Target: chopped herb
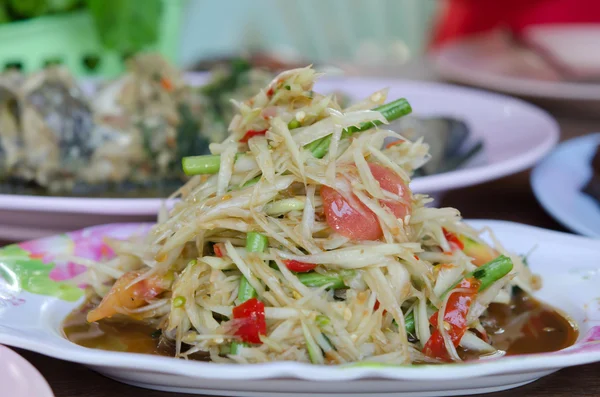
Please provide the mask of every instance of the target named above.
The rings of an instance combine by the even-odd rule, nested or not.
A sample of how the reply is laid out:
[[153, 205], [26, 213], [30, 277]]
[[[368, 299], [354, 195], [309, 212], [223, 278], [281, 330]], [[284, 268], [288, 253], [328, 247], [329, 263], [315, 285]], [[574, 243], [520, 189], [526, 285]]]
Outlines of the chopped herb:
[[184, 306], [186, 302], [186, 298], [182, 296], [177, 296], [173, 301], [173, 305], [176, 309], [177, 308]]

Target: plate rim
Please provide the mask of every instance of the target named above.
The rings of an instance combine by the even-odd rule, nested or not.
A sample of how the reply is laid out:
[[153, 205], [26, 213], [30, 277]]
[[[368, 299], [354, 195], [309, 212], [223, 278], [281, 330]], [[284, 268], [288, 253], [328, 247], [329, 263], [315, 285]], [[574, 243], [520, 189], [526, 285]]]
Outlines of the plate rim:
[[[517, 156], [491, 164], [464, 168], [444, 173], [417, 178], [411, 181], [411, 188], [417, 193], [432, 193], [475, 185], [480, 183], [497, 179], [529, 168], [546, 155], [558, 142], [560, 131], [558, 123], [551, 114], [537, 106], [520, 99], [497, 93], [489, 92], [481, 89], [437, 82], [408, 80], [395, 78], [343, 76], [330, 76], [319, 80], [326, 83], [339, 81], [350, 80], [369, 84], [375, 87], [388, 87], [392, 85], [399, 85], [414, 90], [421, 88], [451, 92], [461, 95], [484, 97], [520, 108], [546, 124], [545, 135], [532, 149]], [[161, 198], [109, 198], [44, 196], [0, 194], [0, 211], [11, 210], [51, 213], [101, 214], [110, 215], [156, 215], [165, 199]], [[417, 109], [414, 114], [420, 114]]]
[[567, 140], [561, 143], [538, 164], [533, 168], [530, 178], [530, 184], [537, 201], [543, 207], [545, 211], [561, 224], [570, 230], [592, 238], [600, 238], [600, 229], [597, 231], [588, 228], [575, 221], [563, 211], [562, 207], [558, 208], [546, 197], [540, 184], [541, 177], [540, 174], [544, 166], [549, 164], [553, 157], [564, 151], [569, 151], [574, 146], [579, 145], [586, 141], [597, 141], [600, 145], [600, 132], [597, 132]]
[[[73, 344], [60, 336], [56, 330], [49, 330], [43, 327], [31, 328], [30, 331], [50, 332], [57, 339], [57, 343], [49, 344], [45, 341], [19, 333], [19, 329], [13, 328], [14, 332], [2, 332], [8, 326], [0, 326], [0, 343], [35, 351], [48, 356], [91, 366], [130, 369], [197, 378], [231, 380], [259, 380], [283, 378], [317, 381], [358, 381], [370, 378], [398, 380], [438, 380], [467, 379], [476, 377], [514, 373], [524, 371], [532, 372], [557, 369], [600, 361], [600, 350], [592, 351], [577, 351], [570, 354], [551, 355], [546, 353], [505, 357], [499, 359], [447, 365], [399, 366], [370, 366], [352, 365], [344, 367], [322, 366], [304, 363], [290, 362], [279, 362], [247, 365], [194, 362], [134, 353], [109, 352], [86, 348]], [[502, 229], [534, 234], [532, 238], [559, 241], [599, 252], [598, 240], [590, 238], [507, 221], [487, 220], [466, 220], [470, 225], [476, 228], [489, 227], [494, 230]], [[115, 224], [133, 226], [138, 224]], [[42, 297], [44, 302], [51, 298]], [[106, 227], [110, 225], [101, 225], [95, 227]]]
[[436, 50], [430, 57], [434, 69], [439, 76], [453, 81], [509, 94], [535, 98], [561, 100], [574, 100], [595, 101], [600, 100], [600, 84], [590, 84], [567, 82], [562, 81], [554, 82], [501, 75], [476, 69], [465, 68], [453, 61], [457, 54], [476, 54], [476, 47], [481, 46], [481, 39], [488, 35], [478, 35], [478, 36], [459, 39], [445, 44]]

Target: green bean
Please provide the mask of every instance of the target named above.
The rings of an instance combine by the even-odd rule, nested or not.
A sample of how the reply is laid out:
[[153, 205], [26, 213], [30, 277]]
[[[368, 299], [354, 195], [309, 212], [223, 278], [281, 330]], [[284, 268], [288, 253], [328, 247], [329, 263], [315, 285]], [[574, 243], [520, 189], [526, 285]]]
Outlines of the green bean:
[[[412, 112], [412, 108], [406, 99], [402, 98], [373, 109], [380, 112], [388, 122], [390, 122], [399, 118]], [[309, 149], [315, 158], [320, 158], [324, 157], [328, 150], [331, 140], [332, 135], [329, 135], [309, 144], [312, 146]], [[366, 122], [357, 127], [350, 127], [342, 131], [342, 139], [347, 138], [357, 132], [361, 132], [382, 124], [382, 122], [375, 120], [376, 121]], [[314, 142], [318, 142], [316, 146]]]
[[[210, 174], [214, 174], [218, 172], [220, 167], [220, 155], [206, 155], [204, 156], [191, 156], [182, 158], [182, 167], [186, 175]], [[406, 99], [402, 98], [372, 109], [380, 112], [388, 122], [395, 120], [412, 112], [412, 108]], [[309, 150], [317, 158], [323, 158], [328, 151], [331, 139], [331, 135], [329, 135], [305, 145], [305, 149]], [[374, 121], [364, 122], [359, 126], [346, 128], [342, 132], [342, 139], [347, 138], [355, 133], [365, 131], [383, 123], [375, 119]], [[288, 128], [293, 129], [300, 126], [293, 122], [298, 120], [293, 119], [288, 125]]]
[[315, 340], [307, 326], [303, 321], [301, 325], [302, 326], [302, 330], [305, 338], [306, 346], [308, 353], [310, 359], [313, 364], [322, 364], [324, 360], [322, 350]]
[[248, 281], [246, 277], [242, 275], [240, 280], [240, 284], [238, 290], [238, 301], [241, 303], [245, 302], [250, 299], [257, 297], [256, 291]]
[[297, 274], [298, 279], [306, 286], [311, 287], [321, 287], [330, 284], [328, 288], [338, 289], [347, 288], [344, 279], [345, 278], [353, 277], [351, 276], [355, 273], [351, 271], [343, 271], [338, 273], [333, 273], [333, 272], [325, 274], [314, 272], [303, 273]]
[[[474, 278], [478, 280], [480, 284], [478, 292], [484, 291], [494, 283], [508, 274], [513, 268], [512, 260], [509, 257], [501, 255], [479, 267], [474, 271], [466, 275], [464, 279]], [[442, 299], [461, 282], [459, 281], [447, 290], [441, 297]]]
[[260, 233], [256, 232], [248, 232], [246, 242], [246, 252], [264, 252], [268, 245], [268, 240], [266, 236]]
[[[263, 252], [266, 248], [268, 244], [268, 241], [267, 237], [260, 233], [254, 232], [248, 232], [246, 240], [246, 252]], [[238, 295], [238, 301], [242, 303], [252, 298], [257, 296], [256, 291], [248, 281], [246, 277], [242, 275], [239, 288]]]
[[415, 336], [415, 324], [414, 311], [412, 311], [407, 315], [406, 315], [404, 320], [405, 322], [405, 327], [407, 334], [409, 334]]
[[186, 175], [213, 174], [219, 173], [220, 165], [220, 155], [204, 155], [202, 156], [191, 156], [182, 158], [182, 166], [183, 170]]

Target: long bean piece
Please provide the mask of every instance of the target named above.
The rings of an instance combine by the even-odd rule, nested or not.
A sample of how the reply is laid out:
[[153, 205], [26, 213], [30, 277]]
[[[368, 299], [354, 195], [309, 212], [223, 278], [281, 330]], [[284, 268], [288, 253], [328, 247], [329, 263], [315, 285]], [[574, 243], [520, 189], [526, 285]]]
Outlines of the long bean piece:
[[[476, 270], [466, 275], [464, 279], [473, 278], [477, 279], [480, 283], [478, 292], [483, 291], [508, 274], [513, 268], [513, 263], [511, 259], [505, 255], [501, 255], [477, 268]], [[459, 281], [447, 290], [441, 297], [442, 299], [461, 282]]]
[[329, 288], [338, 289], [347, 288], [345, 283], [344, 278], [348, 278], [352, 277], [353, 273], [352, 271], [341, 271], [343, 272], [336, 273], [330, 272], [332, 273], [323, 274], [315, 272], [301, 273], [297, 274], [298, 279], [306, 286], [311, 287], [321, 287], [329, 284]]

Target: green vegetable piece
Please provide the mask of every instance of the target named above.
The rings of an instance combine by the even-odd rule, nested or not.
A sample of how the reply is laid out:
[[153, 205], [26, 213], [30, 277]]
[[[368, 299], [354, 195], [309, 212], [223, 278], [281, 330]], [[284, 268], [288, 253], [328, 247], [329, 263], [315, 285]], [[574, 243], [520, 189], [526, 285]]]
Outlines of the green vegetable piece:
[[327, 326], [331, 323], [331, 321], [327, 316], [323, 315], [317, 315], [315, 322], [320, 329], [321, 327], [321, 329]]
[[[107, 48], [124, 54], [137, 52], [158, 41], [161, 19], [163, 8], [163, 0], [87, 0], [87, 5], [102, 44]], [[15, 0], [21, 3], [22, 0]]]
[[[496, 258], [481, 266], [474, 271], [468, 274], [463, 278], [466, 279], [473, 277], [480, 282], [479, 292], [484, 291], [494, 283], [508, 274], [513, 268], [512, 260], [509, 257], [501, 255]], [[441, 297], [442, 299], [461, 282], [459, 281], [447, 290]]]
[[306, 345], [310, 360], [314, 364], [322, 364], [324, 361], [323, 353], [320, 347], [315, 340], [309, 330], [307, 325], [302, 321], [302, 328], [306, 343]]
[[414, 336], [416, 335], [414, 312], [412, 311], [407, 315], [405, 317], [405, 327], [407, 334], [413, 335]]
[[173, 305], [175, 308], [179, 308], [184, 306], [186, 302], [186, 298], [182, 296], [176, 296], [173, 301]]
[[215, 174], [219, 172], [220, 166], [220, 155], [206, 155], [204, 156], [190, 156], [182, 158], [182, 167], [185, 174], [191, 176], [191, 175], [208, 174]]
[[260, 176], [258, 176], [247, 181], [243, 184], [242, 183], [241, 188], [245, 188], [251, 186], [252, 186], [259, 182], [262, 176], [258, 175]]
[[234, 355], [235, 355], [239, 354], [239, 350], [241, 347], [248, 346], [248, 344], [239, 342], [232, 342], [230, 348], [229, 354]]
[[329, 288], [340, 289], [347, 288], [344, 279], [352, 277], [354, 273], [353, 271], [341, 271], [343, 272], [336, 273], [332, 272], [324, 274], [319, 273], [315, 272], [310, 272], [297, 274], [298, 279], [306, 286], [311, 287], [321, 287], [329, 284]]
[[[402, 98], [373, 109], [380, 112], [388, 122], [390, 122], [399, 118], [412, 112], [412, 108], [406, 99]], [[324, 157], [328, 150], [331, 139], [331, 134], [316, 141], [318, 144], [314, 145], [314, 142], [311, 143], [311, 147], [309, 149], [315, 158], [320, 158]], [[350, 127], [342, 131], [342, 139], [346, 138], [357, 132], [361, 132], [382, 124], [380, 121], [373, 121], [371, 122], [366, 122], [357, 127]]]
[[298, 128], [302, 125], [301, 124], [297, 119], [292, 119], [288, 124], [288, 129], [291, 130]]
[[256, 232], [248, 232], [246, 242], [246, 251], [251, 252], [264, 252], [268, 245], [268, 238], [264, 235], [260, 233]]
[[242, 276], [240, 281], [240, 285], [238, 291], [238, 301], [241, 303], [245, 302], [250, 299], [253, 298], [257, 297], [257, 293], [256, 291], [248, 281], [246, 277]]

